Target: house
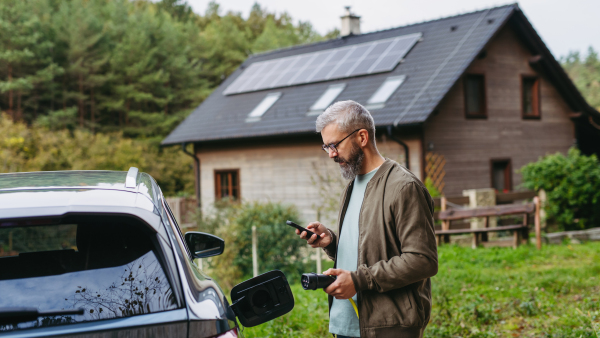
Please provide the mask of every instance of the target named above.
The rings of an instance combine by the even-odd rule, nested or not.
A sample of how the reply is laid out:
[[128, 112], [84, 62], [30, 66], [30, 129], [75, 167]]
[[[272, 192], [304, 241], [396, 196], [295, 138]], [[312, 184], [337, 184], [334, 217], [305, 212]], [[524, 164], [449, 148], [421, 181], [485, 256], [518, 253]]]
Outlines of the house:
[[517, 5], [513, 4], [427, 22], [360, 35], [359, 18], [348, 11], [343, 18], [342, 38], [289, 48], [251, 56], [229, 77], [163, 141], [163, 145], [194, 144], [198, 190], [203, 206], [228, 195], [238, 199], [281, 201], [297, 205], [306, 220], [316, 220], [318, 210], [328, 203], [327, 196], [338, 199], [337, 167], [321, 149], [321, 136], [315, 133], [316, 116], [335, 101], [351, 99], [361, 103], [372, 113], [377, 129], [377, 146], [384, 155], [404, 164], [423, 181], [428, 175], [445, 195], [460, 195], [462, 190], [493, 187], [499, 190], [517, 189], [522, 180], [516, 170], [548, 153], [563, 152], [575, 144], [585, 153], [600, 153], [600, 114], [589, 106], [545, 45]]

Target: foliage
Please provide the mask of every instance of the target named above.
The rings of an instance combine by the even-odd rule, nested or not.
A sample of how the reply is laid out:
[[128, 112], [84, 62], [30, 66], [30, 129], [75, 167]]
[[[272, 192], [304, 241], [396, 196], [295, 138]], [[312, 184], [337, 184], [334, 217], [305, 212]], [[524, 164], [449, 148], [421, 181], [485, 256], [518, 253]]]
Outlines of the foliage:
[[[153, 176], [157, 181], [165, 195], [174, 195], [180, 192], [193, 194], [193, 171], [188, 157], [178, 148], [170, 148], [160, 149], [148, 141], [125, 138], [120, 132], [92, 134], [88, 131], [77, 129], [69, 131], [68, 129], [53, 131], [44, 126], [37, 126], [27, 127], [24, 123], [14, 122], [5, 115], [0, 115], [0, 173], [26, 171], [75, 170], [117, 170], [126, 171], [132, 166], [138, 167], [142, 171], [146, 172]], [[50, 116], [46, 124], [51, 125], [60, 121], [59, 116], [54, 116], [55, 120], [50, 121]]]
[[198, 230], [220, 236], [226, 243], [224, 254], [206, 260], [211, 274], [228, 289], [245, 279], [252, 278], [252, 226], [256, 226], [258, 242], [258, 258], [259, 274], [276, 269], [281, 270], [290, 281], [298, 279], [301, 274], [305, 272], [306, 264], [303, 260], [303, 250], [306, 246], [305, 241], [300, 240], [291, 227], [284, 223], [289, 220], [299, 223], [299, 216], [295, 207], [272, 202], [262, 203], [258, 202], [238, 203], [223, 201], [215, 204], [210, 213], [206, 215], [198, 215]]
[[153, 175], [166, 195], [184, 195], [193, 193], [193, 172], [190, 159], [177, 148], [160, 149], [158, 144], [170, 132], [252, 53], [324, 39], [306, 22], [294, 23], [288, 13], [273, 14], [255, 3], [247, 20], [238, 12], [220, 13], [218, 3], [211, 1], [204, 15], [193, 13], [185, 0], [139, 1], [117, 0], [0, 0], [0, 111], [8, 115], [0, 117], [0, 172], [17, 171], [77, 169], [126, 170], [133, 165]]
[[439, 191], [435, 186], [431, 178], [427, 177], [424, 183], [432, 198], [433, 197], [441, 197], [442, 195]]
[[548, 155], [533, 163], [528, 164], [520, 169], [523, 176], [523, 184], [526, 188], [534, 190], [544, 189], [547, 194], [547, 203], [544, 207], [549, 217], [554, 219], [563, 230], [577, 230], [600, 226], [600, 163], [596, 155], [586, 156], [581, 154], [579, 150], [573, 148], [568, 151], [567, 157], [561, 154]]
[[576, 86], [586, 99], [590, 105], [600, 111], [600, 61], [597, 51], [590, 47], [586, 56], [585, 57], [578, 52], [571, 52], [566, 57], [561, 59], [562, 65], [573, 81]]
[[[578, 245], [545, 246], [539, 251], [533, 246], [521, 246], [516, 250], [509, 248], [480, 248], [475, 251], [469, 248], [453, 246], [443, 246], [439, 248], [439, 273], [432, 278], [433, 307], [430, 322], [424, 333], [424, 337], [596, 337], [594, 330], [600, 326], [600, 283], [600, 242]], [[328, 332], [327, 297], [322, 291], [304, 291], [300, 285], [292, 285], [296, 306], [290, 313], [267, 323], [251, 328], [244, 328], [245, 337], [332, 337]]]
[[6, 111], [13, 120], [31, 123], [39, 119], [45, 124], [59, 116], [61, 121], [56, 127], [77, 127], [106, 133], [121, 130], [126, 137], [151, 138], [156, 144], [179, 123], [252, 53], [322, 40], [307, 21], [295, 24], [287, 12], [276, 16], [255, 3], [248, 19], [242, 18], [241, 13], [229, 12], [221, 16], [217, 2], [210, 2], [205, 15], [195, 14], [184, 0], [143, 1], [113, 0], [7, 0], [0, 2], [0, 29], [3, 33], [0, 37], [0, 109]]

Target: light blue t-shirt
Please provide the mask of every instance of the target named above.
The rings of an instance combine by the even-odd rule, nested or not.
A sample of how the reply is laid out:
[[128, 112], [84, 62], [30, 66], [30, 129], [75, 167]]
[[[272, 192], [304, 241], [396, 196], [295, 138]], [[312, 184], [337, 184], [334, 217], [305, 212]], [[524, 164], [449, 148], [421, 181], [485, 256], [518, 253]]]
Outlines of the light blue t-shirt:
[[[358, 253], [359, 216], [367, 184], [375, 174], [378, 168], [364, 175], [356, 175], [348, 206], [344, 218], [337, 251], [337, 268], [352, 271], [357, 271]], [[351, 303], [347, 299], [339, 300], [334, 298], [330, 313], [329, 331], [335, 334], [352, 337], [360, 337], [359, 321]], [[357, 294], [352, 297], [357, 303]]]

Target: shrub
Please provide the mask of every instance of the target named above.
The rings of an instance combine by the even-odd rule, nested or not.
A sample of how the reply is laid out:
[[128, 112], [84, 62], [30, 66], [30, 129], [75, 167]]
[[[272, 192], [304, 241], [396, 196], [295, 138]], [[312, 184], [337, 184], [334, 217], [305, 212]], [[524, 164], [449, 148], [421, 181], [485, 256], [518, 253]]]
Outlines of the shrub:
[[429, 192], [432, 198], [433, 197], [441, 197], [442, 195], [441, 193], [435, 186], [432, 179], [428, 177], [427, 177], [424, 182], [426, 188]]
[[226, 287], [230, 288], [245, 279], [252, 277], [252, 226], [256, 226], [258, 241], [258, 256], [259, 274], [275, 269], [282, 270], [290, 282], [297, 280], [302, 273], [306, 272], [307, 265], [304, 261], [306, 246], [305, 241], [299, 239], [292, 228], [284, 223], [289, 220], [299, 223], [298, 211], [295, 207], [271, 202], [265, 203], [257, 202], [233, 203], [224, 201], [216, 203], [207, 215], [198, 215], [198, 227], [200, 231], [207, 232], [218, 236], [226, 241], [225, 251], [222, 255], [210, 258], [206, 260], [210, 274]]
[[544, 189], [547, 194], [547, 202], [544, 207], [549, 218], [553, 219], [562, 230], [577, 230], [600, 226], [600, 163], [596, 155], [586, 156], [581, 154], [579, 150], [571, 148], [566, 156], [559, 153], [545, 156], [537, 161], [526, 165], [519, 170], [523, 176], [523, 184], [526, 188], [534, 190]]
[[147, 140], [125, 138], [121, 132], [105, 133], [92, 133], [83, 129], [72, 129], [50, 130], [51, 126], [39, 124], [29, 127], [23, 123], [14, 122], [5, 115], [0, 114], [0, 173], [11, 172], [67, 170], [108, 170], [127, 171], [132, 165], [149, 174], [156, 179], [164, 194], [168, 196], [193, 193], [193, 161], [177, 147], [163, 148]]

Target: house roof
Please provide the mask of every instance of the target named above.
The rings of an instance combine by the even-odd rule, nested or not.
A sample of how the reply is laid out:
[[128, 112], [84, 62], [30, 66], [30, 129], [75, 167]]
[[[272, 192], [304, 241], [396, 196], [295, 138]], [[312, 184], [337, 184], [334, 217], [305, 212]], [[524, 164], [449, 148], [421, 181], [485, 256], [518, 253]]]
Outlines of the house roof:
[[[384, 107], [370, 110], [377, 127], [408, 125], [423, 123], [466, 69], [492, 38], [508, 21], [516, 21], [516, 27], [524, 32], [524, 40], [536, 54], [543, 55], [538, 60], [539, 65], [550, 71], [573, 110], [582, 113], [590, 108], [515, 3], [470, 13], [402, 27], [359, 35], [353, 35], [308, 45], [297, 46], [251, 56], [233, 73], [163, 141], [162, 145], [195, 142], [202, 142], [295, 134], [314, 133], [316, 116], [306, 114], [330, 85], [340, 83], [347, 84], [335, 101], [352, 100], [364, 104], [383, 83], [387, 77], [406, 76], [404, 82], [387, 101]], [[231, 95], [224, 95], [224, 91], [252, 63], [348, 46], [421, 32], [422, 38], [391, 72], [380, 73]], [[248, 115], [269, 93], [280, 92], [279, 98], [258, 121], [247, 122]]]

